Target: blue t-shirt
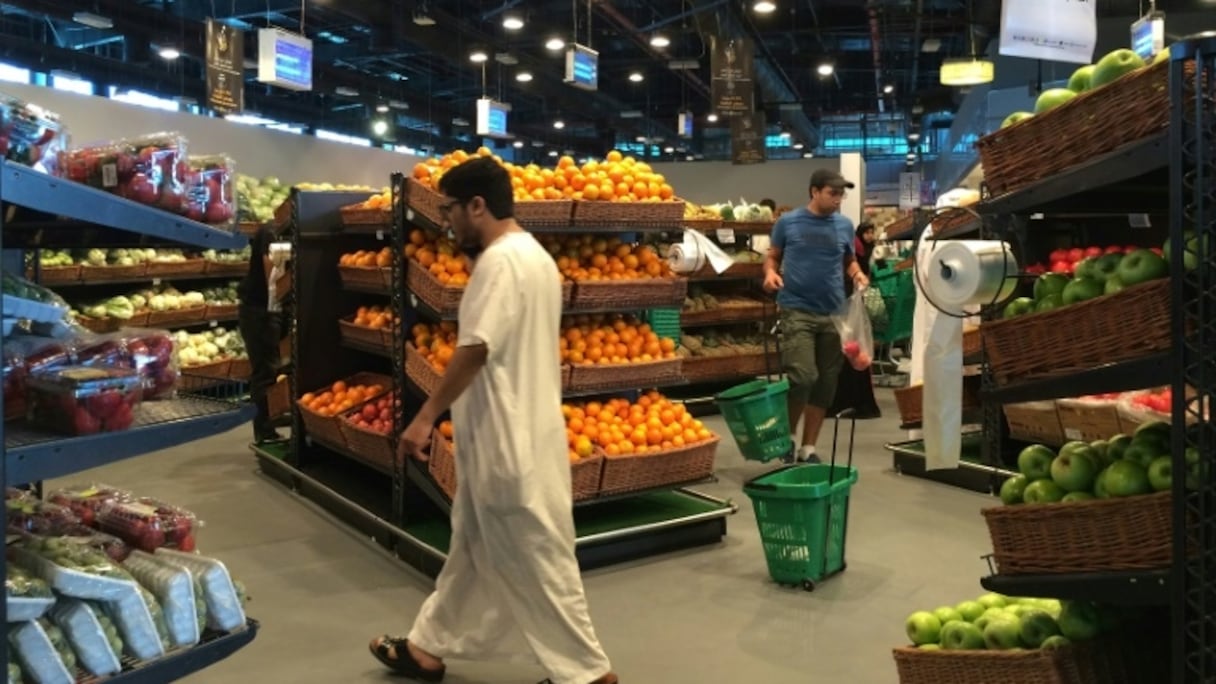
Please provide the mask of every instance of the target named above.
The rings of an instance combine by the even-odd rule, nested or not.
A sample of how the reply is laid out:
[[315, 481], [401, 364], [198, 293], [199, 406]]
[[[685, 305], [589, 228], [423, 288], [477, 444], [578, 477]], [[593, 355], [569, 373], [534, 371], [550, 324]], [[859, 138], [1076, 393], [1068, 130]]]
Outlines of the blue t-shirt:
[[846, 254], [853, 255], [854, 228], [850, 220], [837, 212], [829, 216], [817, 216], [804, 207], [782, 215], [776, 223], [771, 234], [771, 245], [782, 250], [782, 270], [784, 286], [778, 293], [777, 301], [781, 307], [822, 315], [830, 315], [841, 310], [845, 302], [843, 262]]

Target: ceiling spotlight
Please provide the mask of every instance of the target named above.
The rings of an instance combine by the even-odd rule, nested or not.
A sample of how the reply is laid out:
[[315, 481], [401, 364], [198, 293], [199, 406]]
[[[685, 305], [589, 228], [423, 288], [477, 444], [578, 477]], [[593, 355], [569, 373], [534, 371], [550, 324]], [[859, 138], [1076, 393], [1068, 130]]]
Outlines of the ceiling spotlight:
[[787, 140], [791, 138], [792, 137], [790, 132], [788, 131], [783, 131], [780, 133], [780, 137]]
[[110, 18], [89, 12], [75, 12], [72, 18], [74, 22], [100, 30], [107, 30], [113, 28], [113, 22]]
[[413, 16], [413, 20], [416, 25], [426, 27], [435, 25], [436, 21], [426, 12], [425, 8], [416, 10]]
[[710, 123], [716, 123], [719, 119], [717, 114], [712, 113], [707, 116], [707, 121]]
[[397, 100], [389, 100], [388, 105], [391, 108], [401, 110], [409, 110], [409, 104], [405, 102]]
[[804, 148], [804, 144], [800, 142], [793, 144], [793, 149], [797, 150], [801, 150]]
[[519, 82], [530, 82], [533, 80], [533, 76], [530, 72], [526, 71], [521, 71], [516, 74], [516, 80]]
[[378, 136], [383, 136], [388, 130], [389, 126], [388, 122], [382, 119], [378, 119], [373, 122], [372, 127], [373, 133]]
[[514, 31], [522, 29], [524, 26], [524, 20], [520, 15], [513, 13], [507, 13], [502, 20], [502, 25], [505, 29]]
[[562, 50], [566, 44], [564, 40], [558, 37], [552, 37], [547, 40], [545, 46], [548, 50], [555, 51]]
[[478, 49], [473, 51], [469, 56], [470, 61], [474, 63], [483, 63], [487, 61], [488, 57], [487, 53], [483, 50]]
[[644, 136], [637, 136], [635, 140], [636, 140], [636, 142], [645, 144], [647, 142], [647, 138]]
[[657, 48], [667, 48], [671, 43], [670, 39], [662, 33], [655, 33], [650, 40], [650, 46]]
[[381, 113], [387, 113], [390, 108], [388, 104], [383, 104], [383, 103], [376, 106], [376, 112]]
[[636, 83], [642, 82], [644, 79], [644, 75], [640, 72], [632, 72], [629, 76], [629, 81]]
[[825, 77], [830, 76], [834, 73], [834, 66], [829, 63], [821, 63], [817, 68], [817, 73], [821, 76]]
[[565, 128], [565, 124], [561, 119], [553, 121], [553, 128], [560, 130]]
[[358, 97], [360, 93], [356, 89], [346, 86], [340, 86], [335, 88], [334, 93], [340, 96], [347, 97]]
[[513, 144], [514, 149], [522, 149], [524, 146], [524, 142], [520, 140], [516, 140]]
[[162, 59], [173, 61], [181, 57], [181, 53], [177, 48], [170, 46], [159, 47], [158, 54]]
[[555, 157], [559, 156], [559, 152], [555, 150], [551, 150], [548, 154], [549, 157]]
[[894, 89], [894, 85], [888, 84], [883, 87], [883, 91], [885, 94], [889, 94], [893, 93]]
[[753, 10], [758, 13], [763, 14], [768, 14], [774, 12], [777, 8], [775, 3], [769, 0], [759, 0], [753, 4]]
[[814, 156], [813, 152], [806, 152], [802, 155], [804, 159], [809, 159], [814, 157]]
[[915, 142], [919, 140], [921, 136], [919, 132], [911, 132], [908, 136], [909, 141]]
[[907, 160], [911, 162], [916, 160], [917, 156], [915, 152], [909, 152], [907, 155]]
[[674, 153], [675, 149], [674, 147], [670, 146], [664, 148], [664, 152], [667, 154], [671, 154]]

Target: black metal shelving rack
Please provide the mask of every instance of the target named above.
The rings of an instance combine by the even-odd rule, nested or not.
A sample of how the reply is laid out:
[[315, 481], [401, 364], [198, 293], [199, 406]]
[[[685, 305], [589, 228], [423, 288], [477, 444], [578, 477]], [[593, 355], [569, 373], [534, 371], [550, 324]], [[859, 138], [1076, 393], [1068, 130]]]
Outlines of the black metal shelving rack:
[[[391, 176], [392, 218], [379, 226], [342, 226], [340, 208], [364, 200], [367, 194], [294, 192], [292, 196], [292, 237], [296, 255], [293, 348], [292, 397], [369, 368], [382, 368], [394, 378], [394, 391], [401, 393], [403, 409], [395, 418], [394, 434], [399, 434], [425, 398], [420, 389], [406, 376], [404, 359], [405, 333], [418, 321], [453, 320], [431, 309], [406, 289], [404, 250], [407, 233], [413, 226], [434, 231], [440, 229], [406, 204], [406, 178], [399, 173]], [[445, 560], [450, 502], [423, 466], [394, 459], [392, 466], [368, 463], [339, 445], [323, 443], [306, 434], [296, 409], [291, 442], [287, 445], [250, 445], [264, 472], [367, 535], [427, 576], [436, 576]], [[709, 479], [576, 503], [575, 520], [592, 519], [588, 532], [577, 537], [578, 555], [582, 568], [591, 568], [683, 548], [714, 543], [726, 534], [726, 518], [737, 510], [735, 505], [688, 489]], [[342, 342], [334, 321], [350, 313], [362, 301], [388, 301], [402, 325], [394, 326], [392, 350], [374, 349]], [[379, 244], [390, 243], [394, 252], [391, 288], [342, 288], [336, 267], [339, 255], [373, 239]], [[653, 231], [674, 232], [684, 228], [590, 226], [529, 228], [535, 233], [598, 233], [627, 235]], [[617, 509], [640, 503], [641, 512], [629, 519], [636, 521], [616, 528], [606, 522]], [[620, 392], [605, 391], [587, 395], [620, 396]]]
[[[1131, 361], [1083, 369], [1061, 369], [1053, 376], [998, 387], [986, 367], [984, 378], [986, 463], [1002, 466], [1001, 404], [1137, 389], [1170, 383], [1174, 390], [1172, 456], [1174, 473], [1187, 473], [1186, 448], [1199, 449], [1198, 486], [1188, 489], [1184, 477], [1173, 478], [1173, 564], [1169, 567], [1127, 572], [1038, 575], [987, 575], [980, 583], [989, 590], [1015, 595], [1086, 599], [1110, 604], [1170, 608], [1172, 682], [1178, 684], [1216, 681], [1216, 424], [1210, 415], [1216, 393], [1216, 291], [1216, 34], [1208, 33], [1171, 45], [1170, 84], [1171, 117], [1169, 130], [1003, 196], [984, 200], [978, 208], [994, 225], [1024, 237], [1034, 234], [1043, 215], [1066, 216], [1079, 231], [1102, 215], [1138, 213], [1167, 218], [1171, 244], [1182, 246], [1187, 232], [1196, 234], [1199, 253], [1196, 268], [1185, 270], [1181, 246], [1172, 250], [1172, 350]], [[1197, 396], [1195, 403], [1187, 404], [1187, 388]], [[1187, 64], [1196, 66], [1187, 77]]]
[[[240, 249], [248, 239], [148, 207], [86, 186], [47, 176], [28, 168], [0, 160], [0, 247], [3, 251], [5, 268], [22, 269], [21, 250], [28, 248], [184, 244], [217, 249]], [[182, 444], [241, 425], [252, 417], [252, 406], [199, 396], [182, 396], [175, 399], [144, 404], [137, 409], [135, 426], [126, 431], [67, 439], [18, 424], [0, 425], [5, 457], [0, 462], [0, 486], [30, 484]], [[128, 683], [152, 684], [177, 680], [223, 659], [254, 640], [260, 625], [251, 619], [246, 628], [232, 633], [207, 635], [199, 646], [179, 651], [157, 661], [132, 665], [108, 681]], [[0, 639], [0, 656], [8, 661], [8, 639]], [[5, 526], [5, 510], [0, 506], [0, 527]], [[0, 555], [0, 574], [5, 570], [5, 558]], [[7, 608], [0, 604], [0, 619]]]

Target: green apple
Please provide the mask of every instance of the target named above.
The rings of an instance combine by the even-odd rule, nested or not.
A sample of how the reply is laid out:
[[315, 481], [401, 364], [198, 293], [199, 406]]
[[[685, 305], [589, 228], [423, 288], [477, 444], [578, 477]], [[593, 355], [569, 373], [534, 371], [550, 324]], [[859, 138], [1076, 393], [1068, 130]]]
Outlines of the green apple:
[[1044, 610], [1032, 607], [1029, 612], [1023, 613], [1020, 617], [1020, 636], [1023, 643], [1030, 648], [1039, 648], [1046, 639], [1060, 634], [1060, 629], [1054, 618]]
[[1114, 463], [1106, 469], [1103, 484], [1106, 492], [1113, 498], [1128, 497], [1146, 494], [1152, 491], [1145, 468], [1137, 463], [1125, 459]]
[[1108, 441], [1099, 439], [1091, 442], [1090, 446], [1093, 450], [1100, 469], [1109, 464], [1112, 460], [1109, 455], [1110, 446]]
[[942, 606], [931, 611], [939, 620], [943, 626], [952, 621], [965, 621], [962, 615], [955, 608], [948, 606]]
[[1019, 297], [1009, 302], [1005, 307], [1003, 311], [1003, 317], [1007, 319], [1034, 312], [1035, 306], [1034, 300], [1028, 297]]
[[1123, 290], [1125, 286], [1119, 277], [1117, 273], [1112, 275], [1105, 281], [1103, 294], [1108, 295], [1115, 294]]
[[1094, 65], [1087, 65], [1079, 68], [1073, 73], [1068, 82], [1067, 88], [1079, 94], [1090, 89]]
[[1162, 455], [1162, 450], [1158, 449], [1156, 444], [1146, 441], [1142, 441], [1138, 439], [1133, 439], [1132, 443], [1124, 452], [1122, 460], [1132, 462], [1146, 469], [1157, 457]]
[[1069, 503], [1093, 500], [1096, 498], [1095, 495], [1089, 492], [1081, 491], [1075, 491], [1067, 493], [1061, 500], [1061, 502]]
[[1137, 53], [1128, 49], [1117, 49], [1107, 54], [1095, 64], [1091, 77], [1091, 88], [1095, 89], [1112, 82], [1126, 74], [1145, 66], [1145, 62]]
[[1165, 259], [1148, 249], [1137, 249], [1125, 255], [1118, 266], [1117, 273], [1119, 278], [1123, 285], [1128, 287], [1142, 283], [1166, 277], [1168, 273], [1168, 265]]
[[923, 650], [942, 650], [942, 646], [936, 643], [918, 645], [918, 649]]
[[1186, 468], [1185, 485], [1188, 490], [1195, 490], [1199, 488], [1200, 484], [1204, 479], [1202, 476], [1206, 471], [1206, 466], [1202, 461], [1200, 451], [1194, 447], [1187, 447], [1185, 451], [1185, 456]]
[[1118, 434], [1107, 439], [1108, 444], [1107, 455], [1111, 462], [1121, 459], [1125, 451], [1132, 441], [1130, 436], [1122, 434]]
[[1172, 457], [1168, 455], [1163, 455], [1153, 460], [1150, 464], [1147, 470], [1147, 474], [1150, 485], [1154, 491], [1166, 491], [1170, 489], [1172, 485]]
[[1106, 488], [1105, 479], [1111, 467], [1108, 466], [1102, 470], [1095, 479], [1093, 492], [1096, 498], [1101, 499], [1107, 499], [1112, 497]]
[[940, 636], [942, 648], [948, 650], [977, 650], [985, 648], [985, 641], [981, 629], [972, 623], [955, 621], [947, 624], [942, 628]]
[[1033, 118], [1034, 114], [1029, 112], [1022, 111], [1018, 111], [1012, 113], [1005, 118], [1000, 126], [1001, 129], [1011, 126], [1028, 119]]
[[1100, 465], [1092, 448], [1088, 444], [1077, 442], [1075, 446], [1070, 449], [1068, 444], [1053, 461], [1051, 468], [1052, 481], [1066, 492], [1075, 492], [1088, 491], [1092, 488], [1094, 480], [1100, 470]]
[[1023, 496], [1024, 502], [1028, 504], [1053, 503], [1061, 501], [1067, 492], [1051, 479], [1042, 479], [1031, 482], [1027, 487]]
[[1059, 294], [1049, 294], [1041, 299], [1037, 300], [1034, 308], [1035, 313], [1050, 311], [1063, 305], [1062, 296]]
[[976, 601], [963, 601], [955, 606], [955, 610], [968, 622], [973, 622], [981, 616], [982, 616], [986, 609], [983, 605]]
[[1168, 447], [1172, 431], [1172, 427], [1170, 423], [1158, 420], [1152, 420], [1137, 427], [1133, 434], [1133, 439], [1144, 437], [1154, 437], [1164, 444]]
[[1020, 626], [1020, 620], [1012, 615], [1005, 615], [993, 619], [984, 627], [983, 632], [986, 647], [990, 650], [1007, 650], [1021, 647]]
[[1095, 263], [1092, 269], [1091, 276], [1104, 282], [1116, 276], [1119, 266], [1124, 258], [1120, 255], [1111, 253], [1095, 258]]
[[1061, 604], [1060, 600], [1052, 598], [1048, 598], [1044, 599], [1036, 599], [1036, 605], [1053, 617], [1053, 619], [1057, 619], [1061, 610]]
[[1040, 650], [1055, 650], [1069, 646], [1071, 643], [1067, 638], [1061, 635], [1055, 635], [1044, 640], [1040, 646]]
[[1031, 481], [1049, 478], [1051, 464], [1056, 455], [1051, 449], [1043, 445], [1029, 445], [1020, 452], [1017, 460], [1019, 472]]
[[972, 623], [982, 632], [991, 621], [1011, 617], [1004, 607], [990, 607]]
[[919, 646], [928, 643], [934, 643], [939, 640], [942, 623], [934, 614], [927, 611], [916, 611], [908, 617], [905, 624], [905, 629], [908, 637], [912, 643]]
[[1034, 299], [1041, 300], [1047, 296], [1053, 294], [1060, 295], [1070, 279], [1065, 275], [1058, 273], [1044, 273], [1037, 278], [1034, 285], [1033, 292]]
[[1156, 53], [1150, 63], [1151, 64], [1157, 64], [1163, 62], [1168, 61], [1170, 57], [1170, 51], [1169, 46], [1165, 46], [1162, 50]]
[[1029, 482], [1025, 475], [1020, 474], [1013, 477], [1008, 478], [1001, 486], [999, 494], [1001, 501], [1006, 505], [1014, 505], [1023, 503], [1023, 498], [1024, 492]]
[[1008, 598], [1003, 595], [998, 593], [990, 592], [979, 597], [975, 600], [987, 609], [999, 608], [1003, 608], [1008, 605]]
[[1092, 603], [1085, 601], [1063, 601], [1060, 614], [1057, 620], [1060, 632], [1065, 637], [1073, 641], [1082, 641], [1092, 639], [1098, 635], [1100, 617], [1097, 609]]
[[1036, 101], [1034, 111], [1036, 115], [1044, 113], [1062, 105], [1075, 98], [1077, 93], [1066, 88], [1053, 88], [1042, 92]]
[[1062, 294], [1062, 304], [1068, 305], [1097, 298], [1104, 293], [1104, 283], [1092, 278], [1082, 278], [1078, 277], [1073, 279], [1065, 288]]

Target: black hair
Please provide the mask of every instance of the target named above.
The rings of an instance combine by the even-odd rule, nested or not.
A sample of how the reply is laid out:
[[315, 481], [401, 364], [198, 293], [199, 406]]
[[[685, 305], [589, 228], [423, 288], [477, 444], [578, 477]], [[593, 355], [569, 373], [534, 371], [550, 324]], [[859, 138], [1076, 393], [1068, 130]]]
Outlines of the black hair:
[[496, 219], [501, 220], [514, 217], [514, 193], [510, 176], [504, 167], [491, 157], [477, 157], [456, 166], [442, 176], [439, 183], [440, 192], [456, 200], [462, 205], [467, 205], [474, 197], [481, 197], [485, 202], [487, 210]]
[[776, 212], [777, 208], [775, 201], [769, 198], [765, 198], [760, 201], [758, 205], [768, 207], [770, 210]]
[[855, 230], [856, 237], [860, 238], [868, 231], [876, 229], [872, 222], [867, 220], [868, 221], [863, 221], [858, 224]]

